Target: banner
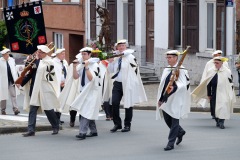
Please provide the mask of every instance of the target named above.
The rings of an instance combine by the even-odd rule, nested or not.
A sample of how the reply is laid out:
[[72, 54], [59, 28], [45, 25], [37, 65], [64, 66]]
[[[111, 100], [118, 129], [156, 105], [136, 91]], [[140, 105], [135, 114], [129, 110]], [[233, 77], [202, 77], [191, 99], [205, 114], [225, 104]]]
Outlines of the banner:
[[4, 15], [7, 28], [10, 45], [11, 51], [19, 53], [30, 54], [34, 53], [37, 49], [37, 45], [47, 44], [45, 43], [47, 43], [43, 13], [41, 0], [36, 2], [28, 3], [23, 3], [22, 5], [5, 8], [4, 9]]

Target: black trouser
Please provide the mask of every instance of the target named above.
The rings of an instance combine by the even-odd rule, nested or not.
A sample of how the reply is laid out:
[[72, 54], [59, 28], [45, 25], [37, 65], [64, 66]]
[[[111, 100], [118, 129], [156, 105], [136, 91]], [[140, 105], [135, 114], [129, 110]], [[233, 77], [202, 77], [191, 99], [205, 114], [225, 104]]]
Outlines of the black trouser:
[[179, 125], [179, 119], [176, 119], [167, 114], [166, 112], [162, 111], [163, 113], [164, 119], [167, 125], [170, 129], [169, 135], [168, 138], [168, 145], [170, 146], [174, 146], [174, 144], [176, 140], [177, 136], [178, 138], [179, 136], [182, 132], [184, 132], [183, 128]]
[[56, 115], [60, 123], [61, 112], [55, 112]]
[[75, 122], [76, 117], [77, 113], [77, 111], [73, 110], [71, 110], [70, 113], [70, 122]]
[[[120, 116], [120, 102], [122, 98], [123, 95], [122, 84], [123, 83], [115, 81], [113, 85], [112, 96], [113, 115], [113, 119], [114, 125], [121, 126], [122, 126], [122, 122]], [[125, 126], [129, 126], [130, 128], [133, 114], [133, 108], [131, 107], [129, 108], [125, 108], [125, 117], [124, 124]]]
[[[37, 111], [39, 108], [39, 106], [34, 106], [30, 105], [29, 117], [28, 122], [28, 132], [35, 132], [36, 122], [37, 115]], [[53, 108], [52, 110], [44, 110], [45, 113], [51, 125], [53, 130], [56, 129], [58, 130], [59, 128], [59, 122], [55, 113], [54, 112]]]
[[216, 106], [215, 108], [216, 104], [216, 94], [212, 96], [210, 100], [210, 108], [211, 116], [215, 117], [215, 110]]
[[112, 105], [109, 104], [109, 100], [108, 102], [104, 102], [103, 105], [106, 116], [106, 118], [110, 118], [113, 117], [113, 113], [111, 112], [113, 112]]

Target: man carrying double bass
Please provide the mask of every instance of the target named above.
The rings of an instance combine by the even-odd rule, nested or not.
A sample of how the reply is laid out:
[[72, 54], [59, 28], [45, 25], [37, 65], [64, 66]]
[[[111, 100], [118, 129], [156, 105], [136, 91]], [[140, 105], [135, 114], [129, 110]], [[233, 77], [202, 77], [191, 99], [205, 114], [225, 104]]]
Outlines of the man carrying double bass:
[[25, 110], [29, 111], [28, 128], [28, 132], [23, 134], [24, 137], [34, 136], [35, 134], [36, 121], [37, 113], [44, 111], [52, 127], [53, 131], [52, 135], [58, 134], [59, 128], [59, 122], [57, 117], [54, 111], [55, 108], [61, 108], [57, 97], [59, 96], [55, 93], [59, 93], [60, 88], [57, 82], [54, 65], [52, 58], [48, 54], [51, 50], [45, 45], [38, 45], [37, 48], [38, 48], [37, 55], [39, 59], [36, 58], [32, 70], [28, 72], [28, 74], [24, 77], [22, 83], [21, 81], [21, 86], [24, 86], [25, 90], [24, 109]]
[[[168, 138], [168, 143], [164, 150], [167, 151], [174, 149], [174, 144], [177, 138], [178, 138], [176, 143], [177, 145], [181, 143], [183, 136], [186, 132], [179, 124], [179, 119], [186, 117], [190, 110], [190, 103], [191, 103], [190, 99], [189, 78], [187, 70], [181, 65], [184, 58], [182, 58], [178, 63], [178, 56], [180, 53], [176, 50], [171, 50], [166, 53], [166, 58], [169, 65], [164, 69], [158, 91], [158, 98], [157, 96], [158, 104], [156, 111], [157, 119], [160, 118], [160, 115], [163, 116], [166, 123], [170, 130]], [[176, 68], [180, 68], [177, 71]], [[158, 112], [161, 111], [161, 113]]]

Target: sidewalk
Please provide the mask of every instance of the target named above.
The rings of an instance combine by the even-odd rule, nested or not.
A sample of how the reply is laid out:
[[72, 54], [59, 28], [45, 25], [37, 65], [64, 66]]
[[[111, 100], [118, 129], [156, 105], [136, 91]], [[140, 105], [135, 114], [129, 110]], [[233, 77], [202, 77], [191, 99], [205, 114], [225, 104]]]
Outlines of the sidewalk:
[[[23, 121], [9, 120], [3, 119], [2, 120], [3, 116], [7, 116], [9, 115], [0, 115], [0, 134], [7, 134], [19, 132], [26, 132], [27, 130], [27, 120]], [[143, 110], [155, 110], [156, 108], [157, 96], [157, 92], [159, 84], [146, 84], [148, 85], [144, 85], [146, 93], [148, 100], [147, 102], [142, 103], [139, 105], [134, 106], [134, 109]], [[47, 122], [37, 121], [36, 130], [39, 131], [48, 131], [52, 130], [50, 124]], [[192, 103], [191, 106], [191, 111], [194, 112], [209, 112], [209, 107], [205, 108], [199, 107], [194, 103]], [[240, 98], [238, 97], [237, 96], [237, 101], [234, 107], [234, 113], [240, 113]], [[190, 87], [191, 91], [197, 86], [192, 86]]]

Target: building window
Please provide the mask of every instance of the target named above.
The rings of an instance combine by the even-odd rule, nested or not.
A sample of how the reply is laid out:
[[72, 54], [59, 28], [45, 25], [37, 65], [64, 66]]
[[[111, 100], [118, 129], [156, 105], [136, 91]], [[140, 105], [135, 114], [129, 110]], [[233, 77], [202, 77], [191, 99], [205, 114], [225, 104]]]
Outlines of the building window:
[[62, 2], [62, 0], [53, 0], [53, 2]]
[[54, 33], [54, 37], [55, 51], [57, 49], [64, 48], [63, 39], [63, 34], [58, 33]]
[[182, 27], [181, 28], [182, 24], [182, 19], [181, 21], [182, 14], [182, 5], [181, 1], [177, 1], [174, 8], [175, 11], [174, 12], [174, 37], [175, 37], [174, 40], [175, 47], [180, 47], [181, 45], [181, 35], [182, 31], [181, 33]]
[[128, 3], [123, 3], [123, 18], [124, 16], [123, 21], [123, 37], [124, 39], [128, 39]]
[[213, 43], [214, 45], [214, 36], [212, 35], [214, 35], [213, 31], [214, 33], [214, 4], [212, 3], [207, 3], [207, 48], [214, 48]]
[[71, 0], [71, 2], [78, 2], [79, 4], [80, 0]]

